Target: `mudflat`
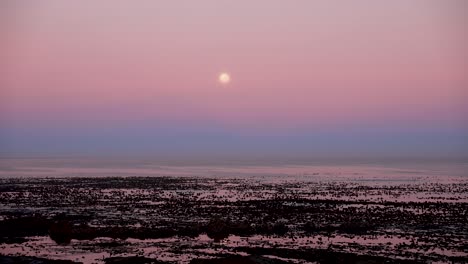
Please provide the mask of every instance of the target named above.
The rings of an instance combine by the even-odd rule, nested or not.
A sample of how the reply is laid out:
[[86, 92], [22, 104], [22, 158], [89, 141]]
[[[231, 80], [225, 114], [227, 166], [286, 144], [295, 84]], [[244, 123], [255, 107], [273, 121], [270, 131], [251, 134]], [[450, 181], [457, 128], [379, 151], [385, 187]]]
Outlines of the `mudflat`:
[[439, 182], [422, 179], [406, 182], [333, 181], [290, 179], [280, 181], [251, 178], [182, 177], [113, 177], [57, 178], [0, 178], [0, 262], [6, 263], [223, 263], [468, 263], [468, 182], [462, 178]]

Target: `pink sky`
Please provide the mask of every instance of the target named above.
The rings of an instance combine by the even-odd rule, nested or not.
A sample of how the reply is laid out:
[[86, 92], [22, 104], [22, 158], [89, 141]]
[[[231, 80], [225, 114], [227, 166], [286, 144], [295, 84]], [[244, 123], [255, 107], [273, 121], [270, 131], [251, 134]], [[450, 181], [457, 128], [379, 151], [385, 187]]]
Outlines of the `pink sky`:
[[[287, 134], [291, 132], [338, 131], [358, 127], [418, 131], [440, 131], [442, 127], [458, 136], [466, 133], [467, 93], [468, 82], [466, 77], [467, 39], [465, 26], [466, 6], [462, 0], [328, 1], [273, 1], [269, 0], [237, 1], [204, 0], [200, 1], [72, 1], [45, 0], [5, 4], [2, 32], [4, 58], [1, 67], [6, 72], [1, 91], [1, 119], [7, 131], [3, 141], [21, 140], [17, 138], [6, 140], [16, 129], [48, 133], [43, 127], [54, 127], [66, 134], [66, 127], [85, 127], [89, 130], [151, 123], [171, 130], [171, 126], [188, 130], [197, 124], [246, 135]], [[224, 71], [231, 73], [232, 82], [225, 87], [217, 83], [218, 74]], [[437, 140], [443, 140], [442, 136], [436, 135]]]

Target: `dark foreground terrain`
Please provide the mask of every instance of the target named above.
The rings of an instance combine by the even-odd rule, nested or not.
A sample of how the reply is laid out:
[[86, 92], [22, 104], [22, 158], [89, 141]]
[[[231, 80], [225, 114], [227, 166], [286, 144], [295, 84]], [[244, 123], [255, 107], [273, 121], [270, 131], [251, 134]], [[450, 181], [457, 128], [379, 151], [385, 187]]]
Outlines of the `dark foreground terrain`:
[[249, 178], [241, 179], [170, 177], [122, 177], [118, 178], [76, 178], [0, 179], [0, 263], [233, 263], [468, 263], [468, 182], [461, 180], [438, 182], [421, 179], [416, 181], [388, 183], [383, 182], [297, 181], [281, 181]]

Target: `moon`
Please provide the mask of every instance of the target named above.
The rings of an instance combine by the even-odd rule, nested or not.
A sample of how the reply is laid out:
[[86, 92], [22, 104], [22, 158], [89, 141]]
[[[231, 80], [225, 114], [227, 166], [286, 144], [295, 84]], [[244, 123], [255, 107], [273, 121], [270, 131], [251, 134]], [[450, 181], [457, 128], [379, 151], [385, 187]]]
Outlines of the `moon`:
[[229, 74], [225, 72], [224, 72], [220, 74], [218, 78], [219, 82], [223, 84], [228, 84], [230, 82], [231, 78]]

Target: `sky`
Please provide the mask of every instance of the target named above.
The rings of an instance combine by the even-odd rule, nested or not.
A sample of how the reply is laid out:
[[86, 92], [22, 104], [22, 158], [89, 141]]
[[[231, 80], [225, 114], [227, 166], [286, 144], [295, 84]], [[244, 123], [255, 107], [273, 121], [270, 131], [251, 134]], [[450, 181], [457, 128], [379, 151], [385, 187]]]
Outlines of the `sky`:
[[[379, 156], [407, 157], [468, 157], [468, 83], [466, 71], [468, 58], [467, 5], [463, 0], [392, 0], [320, 1], [304, 0], [290, 1], [268, 0], [234, 1], [221, 0], [175, 1], [86, 0], [78, 1], [42, 0], [38, 1], [1, 1], [0, 6], [0, 154], [4, 156], [26, 155], [154, 155], [232, 157], [237, 156], [314, 157]], [[229, 73], [231, 80], [228, 84], [219, 84], [218, 77], [221, 72]]]

